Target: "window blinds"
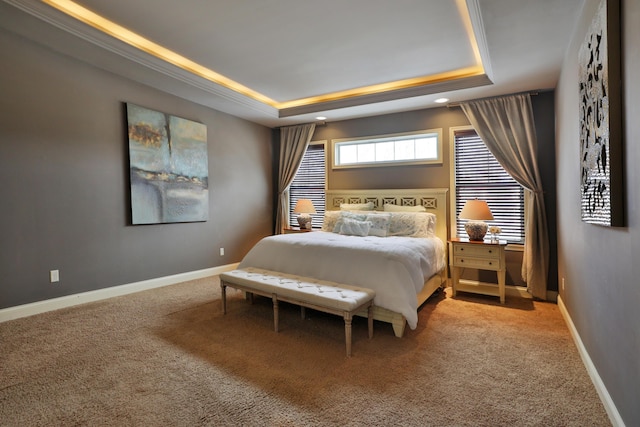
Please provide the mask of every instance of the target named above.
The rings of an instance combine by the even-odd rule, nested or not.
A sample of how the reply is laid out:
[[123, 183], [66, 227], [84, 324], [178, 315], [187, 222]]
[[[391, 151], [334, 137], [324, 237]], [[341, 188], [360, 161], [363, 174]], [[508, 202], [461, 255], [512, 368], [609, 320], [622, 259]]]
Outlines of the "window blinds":
[[326, 178], [325, 167], [325, 148], [324, 144], [310, 144], [304, 154], [303, 159], [294, 179], [289, 188], [290, 195], [289, 216], [291, 226], [298, 226], [297, 215], [293, 213], [296, 203], [298, 199], [311, 199], [313, 203], [317, 213], [312, 215], [312, 228], [321, 228], [323, 220], [325, 208], [325, 182]]
[[494, 220], [488, 222], [489, 226], [495, 225], [500, 227], [502, 231], [499, 237], [512, 243], [524, 243], [524, 190], [500, 165], [474, 130], [455, 131], [455, 176], [456, 210], [456, 228], [458, 236], [467, 236], [463, 226], [466, 221], [457, 219], [467, 199], [476, 199], [486, 200], [494, 216]]

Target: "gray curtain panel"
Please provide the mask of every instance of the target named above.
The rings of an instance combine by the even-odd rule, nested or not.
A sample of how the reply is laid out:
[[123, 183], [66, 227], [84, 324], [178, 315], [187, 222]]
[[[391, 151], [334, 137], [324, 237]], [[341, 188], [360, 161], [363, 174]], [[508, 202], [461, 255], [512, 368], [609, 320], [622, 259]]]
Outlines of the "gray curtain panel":
[[277, 234], [281, 234], [285, 228], [289, 227], [288, 208], [288, 189], [296, 174], [315, 129], [315, 123], [285, 127], [281, 128], [279, 168], [278, 187], [278, 201], [275, 232]]
[[542, 184], [537, 164], [537, 142], [530, 96], [529, 94], [518, 94], [509, 96], [461, 103], [461, 107], [475, 129], [490, 151], [507, 172], [520, 184], [525, 188], [525, 241], [522, 270], [522, 276], [527, 285], [527, 289], [534, 297], [546, 300], [547, 296], [549, 253], [548, 231]]

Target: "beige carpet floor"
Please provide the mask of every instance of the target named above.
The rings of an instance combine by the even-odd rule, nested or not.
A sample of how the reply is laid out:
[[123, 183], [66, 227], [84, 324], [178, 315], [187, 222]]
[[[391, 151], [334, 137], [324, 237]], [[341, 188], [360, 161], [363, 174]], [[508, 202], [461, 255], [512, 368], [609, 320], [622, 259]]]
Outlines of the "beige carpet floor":
[[390, 326], [376, 321], [374, 339], [367, 339], [366, 318], [354, 321], [353, 358], [345, 358], [343, 319], [309, 310], [307, 319], [302, 320], [297, 307], [282, 305], [279, 334], [273, 331], [271, 301], [259, 298], [253, 306], [238, 292], [229, 290], [228, 315], [222, 316], [218, 277], [189, 282], [25, 318], [0, 324], [0, 426], [473, 426], [602, 426], [611, 425], [556, 305], [511, 297], [503, 307], [493, 298], [467, 294], [454, 299], [443, 293], [432, 298], [420, 309], [418, 329], [408, 330], [402, 340], [395, 337]]

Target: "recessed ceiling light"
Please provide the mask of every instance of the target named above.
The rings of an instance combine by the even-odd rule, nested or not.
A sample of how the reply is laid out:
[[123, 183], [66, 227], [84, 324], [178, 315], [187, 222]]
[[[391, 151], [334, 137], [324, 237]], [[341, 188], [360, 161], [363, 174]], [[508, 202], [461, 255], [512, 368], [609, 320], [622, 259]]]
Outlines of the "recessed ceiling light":
[[328, 118], [323, 116], [319, 116], [315, 118], [317, 119], [316, 120], [322, 121], [327, 119]]
[[434, 101], [436, 103], [445, 103], [449, 101], [449, 99], [447, 98], [439, 98]]

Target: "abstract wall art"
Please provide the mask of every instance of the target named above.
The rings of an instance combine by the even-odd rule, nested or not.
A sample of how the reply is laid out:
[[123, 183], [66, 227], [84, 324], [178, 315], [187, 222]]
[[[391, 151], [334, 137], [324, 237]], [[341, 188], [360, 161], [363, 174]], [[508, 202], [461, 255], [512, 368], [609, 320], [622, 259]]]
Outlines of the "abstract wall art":
[[623, 187], [621, 74], [620, 25], [620, 0], [601, 0], [585, 39], [579, 50], [579, 87], [580, 105], [579, 110], [580, 144], [581, 198], [581, 214], [583, 222], [607, 226], [624, 226], [624, 194]]
[[208, 165], [207, 130], [204, 124], [199, 123], [127, 103], [128, 133], [132, 224], [151, 224], [208, 221]]

